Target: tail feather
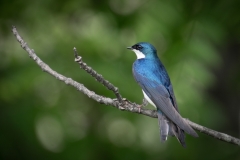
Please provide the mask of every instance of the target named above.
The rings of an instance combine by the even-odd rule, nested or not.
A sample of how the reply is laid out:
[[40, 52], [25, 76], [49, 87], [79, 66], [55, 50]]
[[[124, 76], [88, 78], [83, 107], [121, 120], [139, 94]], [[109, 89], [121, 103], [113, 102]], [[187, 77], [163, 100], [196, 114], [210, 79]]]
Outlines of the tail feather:
[[183, 130], [178, 127], [179, 132], [178, 130], [178, 136], [176, 136], [181, 145], [186, 148], [185, 137], [185, 135], [184, 130]]
[[186, 147], [185, 139], [185, 135], [184, 130], [180, 129], [177, 125], [171, 122], [167, 119], [165, 115], [163, 115], [160, 111], [156, 112], [158, 113], [158, 121], [160, 128], [160, 138], [161, 142], [165, 142], [167, 140], [167, 136], [169, 135], [171, 136], [175, 136], [179, 142], [183, 147]]
[[161, 142], [165, 142], [167, 139], [167, 138], [169, 131], [169, 125], [167, 120], [165, 116], [159, 111], [158, 112], [158, 121], [160, 128], [160, 138]]
[[180, 129], [179, 127], [172, 123], [172, 126], [175, 126], [175, 131], [174, 129], [175, 136], [179, 142], [183, 147], [186, 147], [185, 139], [185, 135], [184, 130]]

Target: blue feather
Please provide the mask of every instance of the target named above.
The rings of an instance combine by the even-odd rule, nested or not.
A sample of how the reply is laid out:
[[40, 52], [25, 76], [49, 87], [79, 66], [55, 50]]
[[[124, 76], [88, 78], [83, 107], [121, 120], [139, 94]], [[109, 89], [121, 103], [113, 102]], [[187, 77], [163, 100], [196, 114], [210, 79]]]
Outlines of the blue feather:
[[198, 137], [197, 133], [193, 130], [187, 122], [183, 119], [179, 113], [177, 104], [172, 85], [166, 69], [158, 58], [156, 49], [150, 44], [145, 42], [141, 42], [129, 48], [133, 50], [137, 55], [139, 59], [134, 62], [132, 70], [135, 79], [149, 99], [153, 102], [156, 107], [158, 111], [158, 117], [160, 128], [161, 137], [161, 141], [167, 141], [167, 135], [176, 136], [180, 143], [185, 147], [185, 138], [184, 131], [189, 134], [195, 137]]

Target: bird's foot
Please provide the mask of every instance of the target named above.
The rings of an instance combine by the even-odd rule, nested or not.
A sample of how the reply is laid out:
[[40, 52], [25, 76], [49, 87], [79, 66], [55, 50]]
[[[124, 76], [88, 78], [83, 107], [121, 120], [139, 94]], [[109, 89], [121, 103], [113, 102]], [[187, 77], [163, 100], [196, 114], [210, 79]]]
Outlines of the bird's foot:
[[144, 98], [143, 97], [143, 101], [141, 106], [144, 107], [146, 107], [148, 105], [148, 101]]
[[136, 105], [137, 108], [138, 106], [138, 112], [141, 113], [141, 109], [142, 107], [146, 107], [148, 105], [148, 101], [144, 98], [142, 104], [140, 105]]
[[146, 107], [148, 104], [148, 102], [144, 97], [143, 100], [142, 104], [139, 105], [135, 103], [134, 104], [138, 109], [138, 113], [142, 113], [141, 112], [142, 107]]

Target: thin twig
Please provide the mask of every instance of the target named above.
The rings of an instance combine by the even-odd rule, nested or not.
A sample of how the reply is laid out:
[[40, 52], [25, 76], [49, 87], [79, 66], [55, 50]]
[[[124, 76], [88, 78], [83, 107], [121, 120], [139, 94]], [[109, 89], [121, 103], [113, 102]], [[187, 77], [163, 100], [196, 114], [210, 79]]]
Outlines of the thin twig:
[[[53, 70], [37, 56], [33, 49], [30, 49], [27, 44], [21, 37], [18, 33], [15, 27], [16, 26], [12, 26], [12, 31], [15, 36], [17, 40], [21, 45], [21, 46], [37, 64], [44, 71], [48, 73], [56, 78], [61, 81], [65, 82], [65, 83], [74, 87], [78, 90], [86, 95], [90, 98], [102, 104], [115, 107], [121, 110], [127, 111], [144, 115], [154, 118], [157, 118], [157, 114], [155, 110], [150, 110], [141, 108], [139, 113], [139, 108], [136, 104], [125, 99], [119, 94], [117, 87], [114, 86], [106, 80], [104, 78], [85, 63], [83, 62], [81, 58], [78, 54], [76, 48], [74, 48], [75, 61], [79, 63], [80, 67], [85, 70], [95, 78], [106, 87], [114, 92], [117, 98], [117, 100], [102, 96], [95, 93], [87, 88], [82, 84], [75, 81], [70, 78], [64, 76], [60, 74]], [[237, 145], [240, 145], [240, 139], [238, 139], [229, 135], [215, 131], [206, 127], [200, 125], [190, 121], [191, 120], [185, 119], [189, 124], [190, 126], [199, 131], [213, 137], [223, 141]]]
[[[121, 103], [117, 100], [109, 98], [102, 96], [99, 95], [85, 87], [84, 85], [75, 81], [70, 78], [64, 76], [53, 70], [37, 56], [33, 49], [30, 49], [27, 44], [22, 38], [17, 31], [15, 26], [13, 26], [12, 29], [12, 31], [15, 36], [17, 40], [21, 45], [21, 46], [37, 64], [42, 70], [48, 73], [53, 76], [57, 79], [64, 82], [68, 85], [70, 85], [74, 87], [78, 90], [86, 95], [90, 98], [102, 104], [103, 104], [115, 107], [121, 110], [129, 111], [135, 113], [139, 113], [139, 108], [136, 104], [129, 101], [125, 99], [122, 99], [123, 102]], [[155, 111], [154, 110], [142, 109], [140, 110], [141, 114], [151, 117], [157, 117], [157, 115]]]
[[78, 55], [77, 49], [74, 46], [74, 48], [73, 51], [74, 49], [75, 61], [81, 66], [79, 67], [83, 69], [87, 72], [99, 82], [109, 89], [109, 90], [113, 91], [117, 98], [120, 103], [122, 103], [123, 100], [122, 97], [119, 92], [118, 88], [116, 87], [108, 81], [104, 79], [102, 75], [99, 74], [85, 63], [82, 61], [82, 57]]

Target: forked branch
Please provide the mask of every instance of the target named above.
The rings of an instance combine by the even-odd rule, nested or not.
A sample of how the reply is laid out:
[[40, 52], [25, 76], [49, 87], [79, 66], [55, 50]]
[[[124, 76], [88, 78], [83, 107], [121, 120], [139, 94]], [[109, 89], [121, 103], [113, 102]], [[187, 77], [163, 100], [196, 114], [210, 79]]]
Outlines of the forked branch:
[[[86, 95], [90, 98], [102, 104], [109, 105], [107, 106], [112, 106], [121, 110], [144, 115], [154, 118], [157, 118], [157, 114], [155, 110], [150, 110], [141, 108], [140, 111], [138, 105], [126, 99], [122, 98], [121, 94], [119, 92], [118, 88], [116, 87], [108, 81], [104, 79], [102, 75], [99, 74], [85, 63], [82, 61], [82, 57], [79, 56], [75, 47], [74, 48], [75, 61], [81, 66], [79, 67], [83, 69], [87, 72], [99, 82], [104, 85], [107, 89], [111, 90], [115, 95], [117, 99], [114, 99], [107, 97], [99, 95], [90, 90], [80, 83], [75, 81], [72, 79], [60, 74], [52, 69], [37, 56], [33, 49], [30, 49], [26, 42], [24, 41], [17, 31], [16, 26], [12, 26], [12, 31], [15, 36], [17, 40], [21, 45], [21, 46], [36, 63], [42, 70], [48, 73], [59, 80], [64, 82], [68, 85], [70, 85], [74, 87], [78, 90]], [[185, 119], [190, 125], [194, 129], [213, 137], [223, 141], [231, 143], [236, 145], [240, 145], [240, 139], [238, 139], [229, 135], [215, 131], [206, 127], [200, 125], [190, 121], [191, 120]]]

